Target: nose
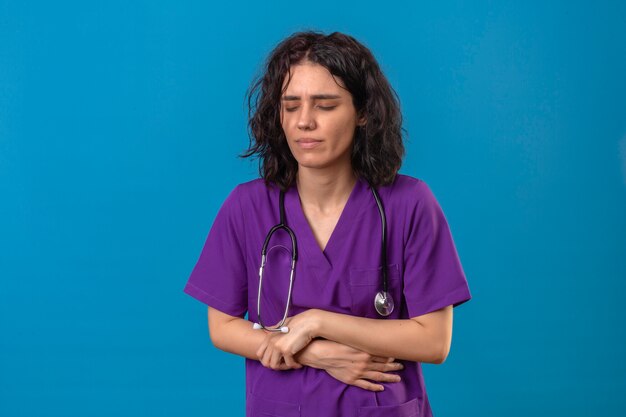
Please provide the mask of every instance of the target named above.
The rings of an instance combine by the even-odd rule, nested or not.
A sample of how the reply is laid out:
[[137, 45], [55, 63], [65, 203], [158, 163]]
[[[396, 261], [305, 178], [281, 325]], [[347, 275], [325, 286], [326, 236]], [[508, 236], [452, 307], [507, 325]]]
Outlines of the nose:
[[301, 105], [301, 111], [299, 112], [299, 116], [297, 125], [299, 129], [311, 130], [315, 128], [315, 121], [313, 117], [313, 113], [310, 107], [306, 104]]

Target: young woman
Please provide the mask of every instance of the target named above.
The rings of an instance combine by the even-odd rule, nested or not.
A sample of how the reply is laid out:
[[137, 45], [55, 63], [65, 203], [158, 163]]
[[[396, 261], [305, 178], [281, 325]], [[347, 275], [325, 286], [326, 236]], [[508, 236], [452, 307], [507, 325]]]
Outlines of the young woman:
[[[328, 35], [310, 31], [295, 33], [281, 42], [270, 54], [264, 72], [249, 92], [251, 143], [244, 157], [259, 156], [260, 178], [236, 186], [223, 203], [184, 291], [207, 305], [211, 340], [217, 348], [246, 357], [246, 380], [247, 416], [343, 416], [432, 416], [420, 363], [444, 363], [451, 346], [453, 308], [472, 298], [445, 216], [425, 181], [398, 173], [404, 154], [400, 110], [396, 96], [370, 51], [351, 36], [335, 32]], [[286, 227], [271, 229], [282, 222]]]

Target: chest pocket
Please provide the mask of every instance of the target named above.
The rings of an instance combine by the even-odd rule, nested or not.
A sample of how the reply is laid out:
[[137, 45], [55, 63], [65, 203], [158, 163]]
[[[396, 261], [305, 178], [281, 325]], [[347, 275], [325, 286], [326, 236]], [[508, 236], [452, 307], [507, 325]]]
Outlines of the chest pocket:
[[[374, 306], [374, 300], [377, 293], [382, 290], [382, 267], [369, 268], [354, 268], [350, 269], [350, 277], [349, 281], [352, 304], [351, 310], [354, 315], [369, 318], [385, 318], [379, 315]], [[398, 318], [403, 305], [403, 300], [402, 281], [398, 264], [390, 264], [387, 268], [388, 290], [392, 297], [394, 302], [394, 311], [386, 318]]]

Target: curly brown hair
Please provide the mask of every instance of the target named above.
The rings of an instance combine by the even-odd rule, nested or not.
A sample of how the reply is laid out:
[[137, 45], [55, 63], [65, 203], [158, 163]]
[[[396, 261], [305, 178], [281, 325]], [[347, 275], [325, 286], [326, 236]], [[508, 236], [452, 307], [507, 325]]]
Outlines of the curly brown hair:
[[351, 95], [358, 117], [366, 117], [366, 125], [356, 127], [351, 156], [352, 169], [358, 175], [365, 178], [373, 187], [391, 184], [401, 166], [405, 152], [402, 133], [406, 131], [402, 126], [399, 97], [386, 78], [370, 50], [351, 36], [338, 32], [326, 35], [318, 31], [304, 31], [294, 33], [279, 43], [269, 55], [263, 67], [263, 71], [252, 83], [246, 93], [248, 104], [248, 128], [250, 143], [249, 148], [238, 157], [245, 158], [255, 155], [259, 158], [259, 173], [268, 187], [272, 181], [284, 191], [294, 182], [299, 165], [289, 149], [280, 120], [280, 100], [284, 91], [282, 87], [285, 77], [290, 75], [290, 66], [308, 61], [324, 66], [332, 75], [340, 78]]

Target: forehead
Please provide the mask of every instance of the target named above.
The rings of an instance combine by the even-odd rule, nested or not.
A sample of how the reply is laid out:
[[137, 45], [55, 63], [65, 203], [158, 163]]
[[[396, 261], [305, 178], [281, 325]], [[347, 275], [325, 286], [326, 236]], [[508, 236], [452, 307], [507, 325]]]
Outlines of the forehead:
[[322, 93], [344, 96], [348, 96], [348, 91], [343, 88], [344, 84], [340, 78], [332, 75], [327, 69], [321, 65], [312, 63], [304, 63], [291, 66], [290, 71], [290, 78], [286, 75], [283, 84], [283, 88], [287, 87], [284, 93], [286, 95], [292, 95], [305, 96]]

